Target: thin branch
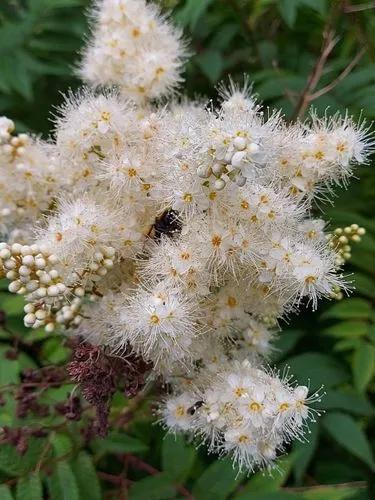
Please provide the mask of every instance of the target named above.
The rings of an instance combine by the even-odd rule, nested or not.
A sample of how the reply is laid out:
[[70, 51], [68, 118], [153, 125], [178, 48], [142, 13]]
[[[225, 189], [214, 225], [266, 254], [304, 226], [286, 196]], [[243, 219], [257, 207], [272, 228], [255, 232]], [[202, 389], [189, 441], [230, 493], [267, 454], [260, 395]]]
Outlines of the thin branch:
[[348, 5], [344, 6], [344, 12], [346, 13], [357, 12], [375, 8], [375, 1], [370, 2], [356, 5]]
[[338, 85], [341, 81], [345, 79], [357, 64], [366, 52], [366, 48], [364, 46], [357, 54], [353, 59], [341, 73], [333, 81], [314, 93], [309, 95], [309, 100], [310, 102], [316, 99], [329, 92]]
[[360, 489], [367, 488], [369, 484], [365, 481], [353, 481], [355, 482], [350, 482], [334, 484], [329, 484], [319, 485], [307, 487], [289, 487], [283, 488], [283, 491], [296, 492], [304, 492], [324, 490], [328, 488], [341, 489], [345, 489], [350, 487]]
[[311, 71], [304, 89], [297, 104], [294, 114], [294, 118], [297, 118], [303, 115], [310, 101], [310, 95], [314, 91], [320, 80], [327, 60], [338, 40], [334, 38], [334, 32], [331, 28], [331, 22], [328, 21], [324, 30], [321, 52], [314, 65]]

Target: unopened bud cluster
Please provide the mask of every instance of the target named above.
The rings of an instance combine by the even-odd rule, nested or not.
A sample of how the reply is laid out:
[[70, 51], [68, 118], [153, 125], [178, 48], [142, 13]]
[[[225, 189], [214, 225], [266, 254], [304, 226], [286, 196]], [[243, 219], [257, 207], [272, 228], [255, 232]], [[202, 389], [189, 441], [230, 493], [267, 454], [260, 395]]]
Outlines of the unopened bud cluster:
[[313, 415], [307, 404], [318, 399], [261, 365], [268, 359], [281, 321], [309, 305], [315, 310], [320, 298], [340, 298], [348, 287], [340, 266], [350, 257], [352, 242], [358, 242], [365, 230], [354, 224], [327, 236], [324, 220], [310, 216], [316, 209], [315, 200], [329, 199], [335, 185], [346, 184], [356, 165], [366, 163], [374, 142], [365, 123], [357, 124], [348, 115], [319, 118], [312, 112], [306, 122], [286, 123], [279, 112], [264, 113], [251, 95], [248, 83], [220, 88], [219, 106], [175, 98], [158, 102], [176, 89], [186, 51], [179, 32], [154, 5], [143, 0], [96, 0], [91, 37], [79, 71], [89, 85], [75, 95], [69, 94], [56, 118], [54, 140], [47, 143], [31, 136], [15, 135], [13, 121], [0, 117], [0, 232], [5, 243], [0, 244], [0, 276], [9, 279], [9, 291], [26, 296], [25, 325], [35, 328], [67, 330], [93, 344], [92, 348], [116, 353], [117, 357], [132, 355], [157, 377], [163, 377], [171, 391], [160, 409], [165, 423], [173, 431], [181, 430], [203, 439], [214, 452], [230, 454], [238, 464], [249, 469], [270, 465], [291, 439], [301, 437], [306, 423]]
[[353, 224], [343, 228], [336, 228], [333, 232], [328, 234], [327, 237], [330, 247], [338, 254], [335, 261], [337, 266], [342, 266], [345, 262], [351, 258], [351, 243], [357, 243], [361, 241], [361, 238], [366, 232], [365, 228], [361, 227], [357, 224]]

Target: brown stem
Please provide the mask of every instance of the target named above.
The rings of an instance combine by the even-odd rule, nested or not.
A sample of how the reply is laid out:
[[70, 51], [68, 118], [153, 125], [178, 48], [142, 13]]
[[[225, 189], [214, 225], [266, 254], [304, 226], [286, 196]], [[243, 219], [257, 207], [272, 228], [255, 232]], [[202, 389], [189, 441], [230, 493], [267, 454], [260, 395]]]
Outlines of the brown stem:
[[308, 78], [306, 85], [297, 104], [294, 114], [294, 119], [303, 116], [310, 101], [310, 97], [313, 91], [314, 91], [320, 80], [327, 60], [337, 41], [334, 37], [334, 32], [331, 28], [331, 20], [328, 20], [323, 33], [323, 41], [320, 54], [316, 60]]
[[352, 70], [357, 64], [366, 52], [366, 48], [362, 46], [362, 48], [344, 70], [339, 74], [337, 78], [330, 83], [314, 93], [309, 96], [309, 100], [310, 102], [316, 99], [329, 92], [339, 84], [342, 80], [346, 78]]

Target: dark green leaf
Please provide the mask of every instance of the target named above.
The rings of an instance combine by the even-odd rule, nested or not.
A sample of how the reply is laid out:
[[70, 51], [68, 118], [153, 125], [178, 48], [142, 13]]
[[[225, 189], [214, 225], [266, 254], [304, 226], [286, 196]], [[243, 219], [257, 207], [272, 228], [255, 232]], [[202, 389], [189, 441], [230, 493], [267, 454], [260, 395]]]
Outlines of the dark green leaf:
[[292, 466], [297, 456], [294, 452], [287, 457], [281, 458], [277, 463], [278, 470], [274, 472], [270, 475], [261, 471], [255, 474], [246, 484], [235, 497], [236, 499], [240, 500], [251, 499], [253, 494], [277, 491], [286, 481], [290, 473]]
[[371, 306], [370, 302], [360, 298], [353, 297], [353, 298], [343, 300], [339, 302], [331, 307], [321, 315], [321, 319], [367, 319], [371, 313]]
[[375, 472], [375, 463], [371, 448], [365, 434], [356, 421], [350, 416], [338, 412], [328, 414], [321, 420], [324, 427], [333, 439], [348, 451], [363, 461]]
[[282, 17], [289, 27], [293, 27], [294, 24], [296, 19], [297, 15], [298, 4], [300, 3], [299, 0], [280, 0], [277, 2], [278, 8]]
[[290, 366], [290, 373], [293, 374], [300, 384], [309, 385], [309, 381], [311, 381], [311, 389], [317, 389], [324, 384], [327, 387], [332, 387], [347, 381], [349, 378], [349, 374], [341, 363], [331, 356], [326, 354], [314, 352], [307, 352], [288, 359], [283, 365]]
[[240, 482], [243, 475], [239, 474], [237, 469], [235, 468], [230, 460], [225, 459], [217, 461], [211, 464], [197, 480], [193, 488], [193, 496], [198, 500], [218, 500], [225, 499], [232, 492], [233, 492]]
[[154, 476], [148, 477], [136, 482], [130, 489], [130, 500], [162, 500], [176, 497], [175, 496], [175, 488], [169, 475], [165, 473], [161, 473]]
[[319, 425], [316, 423], [311, 423], [309, 426], [309, 432], [307, 435], [307, 442], [295, 441], [293, 444], [293, 450], [296, 454], [296, 458], [293, 463], [293, 471], [295, 479], [297, 484], [301, 484], [305, 473], [313, 457], [318, 445], [319, 433]]
[[0, 499], [3, 500], [13, 500], [13, 497], [10, 490], [8, 486], [4, 485], [0, 485]]
[[148, 447], [141, 441], [124, 433], [118, 432], [112, 432], [104, 439], [96, 440], [95, 447], [99, 453], [141, 453], [147, 451]]
[[101, 500], [102, 498], [101, 488], [91, 456], [87, 453], [82, 451], [75, 460], [72, 466], [75, 475], [79, 490], [80, 496], [82, 499]]
[[16, 500], [43, 500], [42, 485], [39, 473], [34, 473], [29, 476], [24, 477], [20, 479], [17, 484], [16, 495]]
[[62, 500], [79, 500], [79, 492], [77, 483], [74, 475], [72, 471], [71, 467], [68, 462], [58, 462], [56, 465], [56, 475], [58, 483], [61, 496]]
[[201, 69], [201, 70], [205, 75], [212, 83], [216, 83], [219, 79], [221, 75], [223, 68], [224, 64], [222, 56], [220, 52], [216, 50], [208, 50], [203, 52], [197, 56], [194, 59]]
[[163, 471], [168, 473], [177, 483], [181, 482], [182, 483], [186, 480], [193, 465], [196, 455], [195, 448], [191, 445], [187, 445], [183, 437], [179, 435], [175, 436], [171, 434], [168, 434], [163, 441], [162, 450], [162, 463]]
[[353, 361], [353, 370], [354, 384], [358, 391], [361, 392], [365, 391], [366, 388], [373, 376], [375, 371], [375, 348], [370, 344], [366, 342], [361, 342], [360, 346], [356, 350], [354, 354]]

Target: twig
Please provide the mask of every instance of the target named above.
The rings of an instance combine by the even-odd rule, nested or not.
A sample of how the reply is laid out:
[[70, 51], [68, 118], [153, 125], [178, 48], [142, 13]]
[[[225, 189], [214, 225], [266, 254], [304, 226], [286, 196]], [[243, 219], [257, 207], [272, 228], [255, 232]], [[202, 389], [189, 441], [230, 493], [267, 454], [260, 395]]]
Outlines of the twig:
[[355, 488], [362, 489], [368, 487], [368, 483], [365, 481], [353, 481], [355, 482], [350, 482], [334, 484], [327, 484], [308, 487], [289, 487], [283, 488], [283, 491], [298, 492], [303, 492], [314, 491], [325, 490], [326, 488], [343, 489], [350, 487]]
[[347, 77], [352, 70], [357, 64], [366, 52], [366, 48], [362, 46], [362, 48], [353, 59], [341, 73], [333, 81], [314, 93], [309, 95], [309, 100], [310, 102], [316, 99], [329, 92], [338, 85], [341, 81]]
[[344, 6], [344, 12], [346, 13], [357, 12], [375, 8], [375, 1], [370, 2], [356, 5], [348, 5]]
[[297, 118], [303, 115], [310, 101], [311, 94], [315, 89], [320, 80], [327, 60], [337, 41], [334, 37], [334, 33], [330, 25], [330, 21], [328, 21], [323, 34], [323, 42], [321, 52], [314, 65], [308, 79], [305, 87], [297, 104], [294, 114], [294, 118]]
[[[142, 460], [134, 455], [127, 454], [123, 457], [126, 457], [129, 464], [140, 470], [142, 470], [147, 473], [151, 475], [155, 475], [160, 473], [160, 471]], [[180, 485], [175, 485], [177, 491], [183, 496], [192, 500], [193, 500], [193, 496], [191, 494], [184, 486]]]

